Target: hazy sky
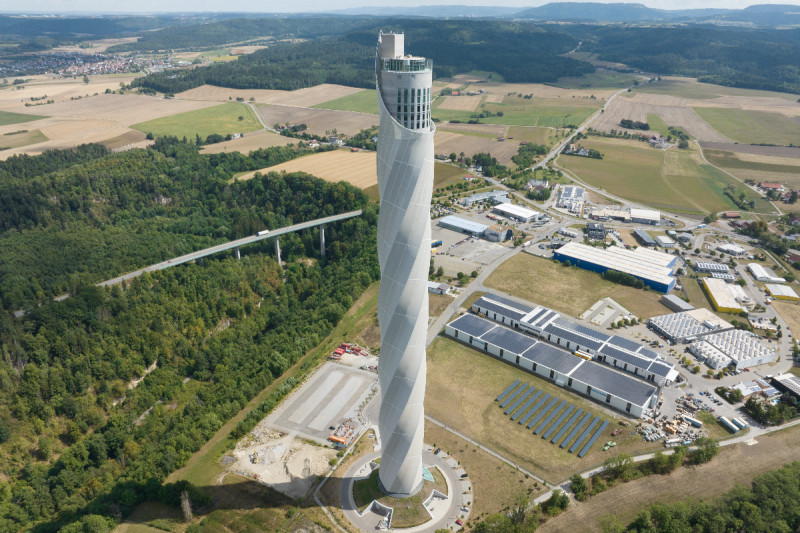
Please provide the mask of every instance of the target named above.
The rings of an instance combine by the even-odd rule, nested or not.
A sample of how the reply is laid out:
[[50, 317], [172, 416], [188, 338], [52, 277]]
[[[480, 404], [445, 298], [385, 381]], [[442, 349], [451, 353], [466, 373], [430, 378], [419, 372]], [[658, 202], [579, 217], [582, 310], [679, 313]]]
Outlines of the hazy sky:
[[[548, 1], [502, 0], [423, 0], [419, 1], [397, 0], [305, 0], [298, 1], [272, 0], [238, 0], [234, 2], [222, 2], [216, 0], [29, 0], [1, 0], [0, 5], [0, 12], [57, 13], [73, 12], [134, 13], [223, 11], [230, 12], [292, 12], [327, 11], [355, 7], [367, 6], [460, 5], [497, 5], [517, 7], [534, 7], [548, 3]], [[638, 2], [650, 7], [668, 9], [697, 8], [741, 8], [750, 5], [766, 3], [776, 3], [800, 5], [800, 0], [645, 0]]]

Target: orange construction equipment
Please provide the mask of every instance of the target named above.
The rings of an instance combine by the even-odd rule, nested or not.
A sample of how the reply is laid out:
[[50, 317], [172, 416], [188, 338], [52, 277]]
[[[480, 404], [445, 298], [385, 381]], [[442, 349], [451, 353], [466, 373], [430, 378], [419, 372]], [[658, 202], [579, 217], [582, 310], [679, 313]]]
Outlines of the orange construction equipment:
[[346, 445], [346, 439], [342, 437], [339, 437], [335, 435], [330, 435], [328, 440], [339, 443], [343, 445]]

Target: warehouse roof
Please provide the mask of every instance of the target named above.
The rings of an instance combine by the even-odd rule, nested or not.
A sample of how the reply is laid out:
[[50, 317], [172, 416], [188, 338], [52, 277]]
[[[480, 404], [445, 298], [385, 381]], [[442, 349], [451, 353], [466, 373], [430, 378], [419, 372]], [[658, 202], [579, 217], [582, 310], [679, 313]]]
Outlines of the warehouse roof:
[[483, 233], [487, 228], [487, 226], [473, 221], [451, 215], [440, 218], [438, 222], [441, 225], [458, 228], [458, 229], [472, 233], [479, 234]]
[[514, 301], [495, 294], [488, 294], [478, 299], [472, 306], [481, 307], [518, 321], [535, 309], [534, 308]]
[[634, 229], [634, 233], [640, 240], [646, 244], [655, 245], [656, 241], [645, 231], [641, 229]]
[[460, 330], [474, 337], [479, 337], [497, 327], [497, 325], [471, 314], [465, 314], [450, 323], [451, 326]]
[[565, 375], [581, 364], [584, 360], [566, 353], [562, 350], [541, 342], [538, 342], [523, 353], [522, 357], [544, 366]]
[[631, 219], [636, 219], [649, 220], [660, 221], [661, 216], [659, 211], [644, 209], [630, 208]]
[[778, 383], [788, 390], [799, 396], [800, 396], [800, 378], [791, 374], [786, 373], [786, 374], [779, 375], [774, 378]]
[[786, 285], [774, 284], [765, 284], [765, 287], [769, 294], [776, 297], [781, 296], [795, 299], [799, 297], [796, 292], [790, 287]]
[[722, 263], [712, 262], [695, 262], [696, 270], [705, 271], [728, 272], [729, 266]]
[[538, 215], [538, 212], [521, 206], [508, 203], [501, 203], [493, 208], [494, 210], [515, 217], [530, 219]]
[[574, 369], [568, 376], [588, 384], [593, 388], [616, 396], [635, 405], [645, 405], [656, 391], [656, 387], [611, 369], [601, 364], [590, 361], [585, 362]]
[[666, 266], [662, 266], [667, 259], [671, 262], [675, 259], [667, 254], [651, 251], [665, 257], [657, 260], [652, 254], [639, 252], [640, 248], [633, 251], [613, 246], [606, 249], [597, 248], [577, 243], [569, 242], [557, 251], [559, 255], [589, 262], [600, 266], [629, 274], [668, 286], [674, 282], [672, 275], [672, 269]]
[[746, 266], [751, 272], [756, 279], [760, 281], [768, 281], [776, 283], [781, 283], [786, 282], [784, 278], [776, 276], [775, 273], [768, 269], [757, 263], [751, 263]]
[[694, 306], [678, 297], [674, 295], [668, 294], [661, 297], [661, 301], [666, 305], [672, 309], [678, 311], [688, 311], [694, 309]]
[[707, 291], [710, 293], [718, 308], [743, 309], [730, 290], [727, 283], [723, 280], [712, 278], [704, 278], [703, 282]]

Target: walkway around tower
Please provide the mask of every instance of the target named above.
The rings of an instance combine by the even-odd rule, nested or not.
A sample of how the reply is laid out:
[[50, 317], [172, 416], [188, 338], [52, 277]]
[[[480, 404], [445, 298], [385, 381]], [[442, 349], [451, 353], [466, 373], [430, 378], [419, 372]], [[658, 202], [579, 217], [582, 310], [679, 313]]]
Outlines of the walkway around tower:
[[[158, 263], [143, 268], [99, 283], [98, 286], [107, 286], [116, 284], [139, 276], [146, 272], [151, 272], [164, 269], [192, 261], [221, 252], [233, 249], [237, 252], [240, 247], [270, 238], [276, 238], [276, 251], [279, 258], [280, 250], [277, 238], [282, 235], [318, 226], [323, 226], [323, 232], [325, 224], [340, 221], [362, 215], [362, 209], [349, 212], [313, 220], [273, 230], [264, 235], [253, 235], [221, 244], [180, 256]], [[324, 233], [320, 234], [321, 253], [324, 255], [325, 246]]]

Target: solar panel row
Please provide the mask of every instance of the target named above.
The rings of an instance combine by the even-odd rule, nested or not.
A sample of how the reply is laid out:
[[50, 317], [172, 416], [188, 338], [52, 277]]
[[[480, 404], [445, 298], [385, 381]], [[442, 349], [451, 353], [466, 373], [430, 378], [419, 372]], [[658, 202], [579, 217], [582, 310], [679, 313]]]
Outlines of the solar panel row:
[[527, 410], [529, 406], [533, 404], [537, 397], [541, 395], [542, 391], [536, 391], [528, 400], [511, 418], [512, 422], [515, 420]]
[[538, 435], [558, 413], [558, 412], [562, 410], [566, 404], [566, 400], [562, 400], [560, 404], [553, 410], [539, 426], [534, 429], [534, 434]]
[[575, 427], [560, 444], [560, 448], [565, 448], [572, 440], [577, 433], [587, 422], [591, 417], [591, 413], [586, 413], [584, 417]]
[[555, 397], [551, 399], [551, 400], [540, 413], [535, 416], [526, 426], [527, 429], [531, 429], [555, 404], [559, 399]]
[[522, 386], [513, 392], [502, 402], [501, 402], [499, 407], [504, 408], [520, 394], [528, 389], [529, 385], [523, 384]]
[[550, 396], [549, 394], [545, 394], [534, 406], [531, 410], [519, 423], [523, 426], [529, 420], [544, 403]]
[[564, 413], [560, 415], [554, 424], [542, 436], [543, 439], [548, 439], [557, 429], [566, 417], [575, 409], [575, 405], [569, 405]]
[[583, 412], [583, 409], [579, 409], [570, 419], [562, 429], [555, 435], [551, 441], [551, 443], [555, 444], [560, 440], [562, 436], [572, 425], [580, 416]]
[[527, 390], [524, 394], [520, 395], [517, 400], [516, 400], [506, 409], [505, 414], [507, 415], [514, 411], [534, 390], [533, 386], [531, 388]]
[[520, 381], [521, 380], [517, 379], [502, 393], [496, 398], [496, 401], [500, 401], [504, 399], [504, 397], [510, 393], [520, 382]]
[[578, 438], [572, 445], [569, 449], [569, 453], [573, 453], [587, 437], [594, 427], [600, 422], [600, 418], [596, 416], [589, 426]]
[[590, 448], [602, 433], [606, 429], [609, 424], [608, 420], [604, 422], [587, 443], [580, 451], [578, 454], [578, 457], [581, 458], [588, 452]]

